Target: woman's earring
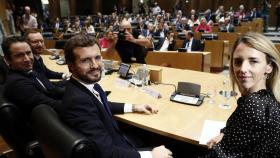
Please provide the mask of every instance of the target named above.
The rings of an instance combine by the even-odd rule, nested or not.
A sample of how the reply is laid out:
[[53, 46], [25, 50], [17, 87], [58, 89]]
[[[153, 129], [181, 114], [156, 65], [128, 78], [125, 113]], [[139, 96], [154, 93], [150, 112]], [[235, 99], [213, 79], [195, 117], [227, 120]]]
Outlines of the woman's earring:
[[265, 73], [264, 79], [266, 80], [270, 79], [271, 75], [270, 73]]

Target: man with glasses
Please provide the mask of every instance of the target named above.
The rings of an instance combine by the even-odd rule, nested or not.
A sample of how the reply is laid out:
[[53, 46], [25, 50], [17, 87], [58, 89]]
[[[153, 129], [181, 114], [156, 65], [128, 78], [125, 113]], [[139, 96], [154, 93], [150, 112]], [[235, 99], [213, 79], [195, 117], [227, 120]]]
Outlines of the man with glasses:
[[39, 31], [35, 30], [27, 30], [27, 31], [24, 35], [25, 40], [30, 44], [32, 51], [34, 55], [34, 59], [33, 70], [42, 75], [44, 75], [49, 79], [68, 79], [70, 76], [70, 74], [65, 73], [61, 73], [53, 71], [47, 68], [42, 59], [40, 55], [41, 54], [43, 53], [46, 48], [45, 47], [44, 40], [42, 35]]

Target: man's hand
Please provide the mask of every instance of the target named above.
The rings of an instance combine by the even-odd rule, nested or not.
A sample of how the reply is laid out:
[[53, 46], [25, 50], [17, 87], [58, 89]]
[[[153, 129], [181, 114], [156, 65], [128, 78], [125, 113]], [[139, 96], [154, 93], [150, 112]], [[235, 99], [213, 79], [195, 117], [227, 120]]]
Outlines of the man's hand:
[[210, 149], [216, 144], [220, 142], [222, 139], [224, 135], [224, 133], [220, 133], [219, 135], [213, 138], [207, 142], [207, 147]]
[[172, 158], [172, 152], [168, 149], [164, 147], [166, 146], [161, 145], [163, 146], [156, 147], [151, 151], [152, 155], [152, 158]]
[[125, 32], [125, 38], [126, 40], [131, 42], [136, 43], [136, 40], [131, 33], [127, 32]]
[[132, 111], [135, 112], [147, 114], [154, 114], [158, 113], [158, 109], [155, 107], [150, 105], [144, 104], [134, 104], [132, 108]]

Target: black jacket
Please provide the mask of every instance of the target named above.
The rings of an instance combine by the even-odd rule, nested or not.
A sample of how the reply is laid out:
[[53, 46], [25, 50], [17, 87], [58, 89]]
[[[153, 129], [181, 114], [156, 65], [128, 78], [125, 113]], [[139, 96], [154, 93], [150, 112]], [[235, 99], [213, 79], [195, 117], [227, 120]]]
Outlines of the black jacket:
[[[203, 49], [203, 45], [202, 45], [200, 40], [193, 39], [191, 49], [191, 51], [202, 51]], [[185, 48], [189, 41], [190, 40], [185, 40], [183, 43], [182, 48]]]
[[23, 72], [10, 70], [5, 83], [4, 94], [5, 97], [20, 108], [23, 112], [23, 113], [28, 119], [31, 112], [34, 107], [40, 104], [46, 104], [51, 106], [55, 108], [62, 103], [61, 102], [60, 98], [61, 99], [63, 95], [64, 91], [63, 89], [53, 85], [47, 79], [42, 76], [41, 77], [38, 73], [38, 79], [42, 82], [45, 87], [45, 88], [37, 81], [31, 78], [27, 73]]
[[[97, 149], [96, 150], [99, 158], [140, 158], [140, 155], [130, 143], [119, 129], [112, 116], [108, 114], [102, 103], [95, 97], [93, 93], [80, 83], [72, 78], [67, 84], [66, 92], [63, 98], [63, 105], [57, 110], [60, 114], [61, 119], [65, 122], [71, 127], [82, 133], [85, 136], [92, 142]], [[124, 103], [115, 103], [109, 102], [110, 109], [112, 114], [119, 114], [124, 112]]]

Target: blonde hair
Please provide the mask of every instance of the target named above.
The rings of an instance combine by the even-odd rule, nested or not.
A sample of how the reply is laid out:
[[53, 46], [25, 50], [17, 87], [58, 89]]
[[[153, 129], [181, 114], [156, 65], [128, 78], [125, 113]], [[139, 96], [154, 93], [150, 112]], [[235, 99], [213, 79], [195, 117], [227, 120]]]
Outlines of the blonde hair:
[[250, 32], [246, 33], [236, 41], [236, 42], [231, 53], [230, 66], [230, 75], [233, 86], [234, 88], [237, 82], [235, 76], [234, 78], [233, 65], [233, 59], [232, 57], [235, 50], [237, 46], [241, 43], [243, 43], [259, 51], [264, 53], [266, 55], [266, 59], [267, 63], [271, 64], [273, 68], [272, 72], [267, 76], [269, 76], [266, 82], [267, 89], [273, 90], [272, 91], [277, 101], [280, 102], [280, 90], [279, 92], [280, 86], [280, 75], [279, 70], [280, 56], [279, 52], [273, 43], [268, 39], [264, 36], [258, 33], [253, 32]]

